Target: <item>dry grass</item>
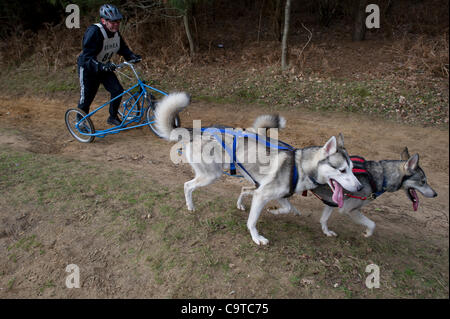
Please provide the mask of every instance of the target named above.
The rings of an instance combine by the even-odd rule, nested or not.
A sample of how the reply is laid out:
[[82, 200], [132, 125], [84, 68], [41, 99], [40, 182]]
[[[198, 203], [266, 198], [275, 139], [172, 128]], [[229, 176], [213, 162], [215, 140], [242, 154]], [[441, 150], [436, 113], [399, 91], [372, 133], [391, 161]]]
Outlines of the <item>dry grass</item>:
[[[215, 15], [217, 21], [213, 21], [207, 15], [207, 9], [203, 9], [192, 22], [192, 32], [197, 44], [197, 54], [195, 59], [189, 58], [189, 51], [182, 21], [163, 8], [156, 7], [146, 10], [137, 10], [130, 2], [123, 8], [129, 18], [121, 27], [121, 31], [131, 49], [146, 57], [145, 69], [172, 68], [181, 68], [195, 64], [242, 64], [248, 69], [261, 66], [278, 66], [281, 59], [280, 45], [269, 26], [270, 19], [262, 23], [251, 20], [254, 14], [250, 11], [231, 20], [225, 15]], [[385, 28], [375, 35], [386, 47], [393, 56], [401, 59], [407, 69], [413, 73], [418, 70], [434, 77], [448, 77], [449, 42], [448, 25], [441, 21], [442, 15], [430, 6], [413, 5], [409, 10], [399, 5], [391, 14], [396, 16], [383, 22]], [[70, 65], [74, 65], [77, 57], [81, 50], [81, 44], [84, 31], [96, 19], [94, 14], [82, 16], [81, 29], [67, 29], [63, 22], [55, 26], [46, 25], [37, 33], [19, 30], [0, 45], [0, 65], [14, 67], [25, 63], [29, 65], [44, 65], [48, 71], [55, 71]], [[305, 73], [319, 60], [320, 69], [326, 73], [333, 70], [340, 64], [326, 56], [331, 47], [324, 47], [323, 43], [333, 45], [332, 52], [342, 56], [348, 53], [337, 49], [342, 43], [344, 34], [348, 32], [344, 21], [339, 24], [334, 23], [333, 28], [326, 28], [308, 22], [306, 27], [293, 21], [290, 45], [290, 64]], [[424, 19], [420, 22], [413, 20], [409, 21], [404, 14], [397, 15], [398, 11], [406, 11]], [[426, 30], [433, 16], [438, 19], [431, 33]], [[391, 35], [389, 40], [382, 40], [387, 31]], [[217, 49], [218, 42], [224, 44], [226, 49]], [[372, 47], [366, 47], [368, 55], [372, 51]], [[242, 33], [242, 29], [250, 32]], [[310, 21], [306, 18], [300, 21]]]
[[47, 24], [45, 26], [45, 31], [37, 34], [35, 40], [39, 45], [36, 46], [38, 49], [32, 57], [34, 61], [33, 65], [44, 64], [49, 71], [56, 71], [60, 69], [73, 64], [73, 57], [77, 55], [80, 51], [79, 47], [80, 41], [70, 33], [74, 30], [68, 30], [62, 23], [56, 26], [52, 26]]
[[0, 53], [2, 57], [0, 60], [1, 64], [6, 65], [19, 65], [24, 62], [26, 58], [32, 54], [33, 50], [33, 44], [35, 37], [31, 31], [28, 30], [23, 32], [18, 32], [7, 39], [7, 41], [3, 41], [3, 43], [0, 48]]
[[392, 46], [392, 53], [402, 58], [404, 65], [408, 70], [413, 71], [421, 70], [428, 73], [433, 76], [444, 77], [448, 77], [449, 73], [449, 37], [448, 33], [442, 34], [444, 35], [428, 38], [422, 35], [414, 38], [408, 37], [404, 37]]
[[[132, 50], [145, 58], [138, 68], [145, 79], [152, 81], [167, 90], [184, 90], [207, 99], [239, 101], [243, 103], [256, 103], [278, 107], [294, 106], [318, 110], [361, 112], [372, 114], [380, 114], [384, 117], [410, 123], [448, 125], [448, 104], [449, 38], [448, 27], [443, 24], [439, 35], [424, 32], [415, 34], [407, 30], [413, 30], [400, 16], [397, 25], [393, 21], [389, 27], [395, 30], [389, 37], [384, 30], [369, 33], [366, 41], [358, 43], [350, 41], [350, 33], [344, 24], [323, 28], [309, 21], [293, 27], [289, 47], [289, 72], [280, 75], [281, 53], [280, 44], [271, 34], [271, 28], [252, 20], [247, 16], [238, 16], [234, 22], [223, 16], [212, 22], [206, 17], [200, 17], [194, 21], [193, 35], [197, 42], [198, 53], [191, 59], [181, 19], [154, 14], [147, 16], [128, 14], [129, 19], [122, 24], [121, 32]], [[68, 29], [62, 24], [52, 27], [48, 25], [37, 34], [30, 32], [18, 32], [0, 45], [0, 65], [7, 68], [0, 78], [0, 84], [12, 94], [30, 93], [43, 95], [56, 92], [66, 93], [78, 91], [78, 82], [76, 74], [76, 61], [81, 49], [81, 43], [85, 29], [96, 20], [95, 16], [83, 16], [80, 29]], [[406, 98], [408, 103], [402, 106], [398, 102], [401, 96]], [[360, 89], [370, 93], [359, 96]], [[431, 11], [427, 8], [426, 15], [431, 17]], [[356, 85], [356, 91], [349, 89]], [[250, 30], [244, 34], [240, 30]]]

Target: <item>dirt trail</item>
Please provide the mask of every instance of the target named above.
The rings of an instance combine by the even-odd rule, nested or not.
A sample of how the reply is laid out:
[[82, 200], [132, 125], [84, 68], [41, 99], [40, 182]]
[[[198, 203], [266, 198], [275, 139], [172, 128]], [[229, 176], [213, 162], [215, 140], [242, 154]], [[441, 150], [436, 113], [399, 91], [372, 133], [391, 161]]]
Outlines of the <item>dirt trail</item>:
[[[345, 144], [351, 155], [359, 155], [371, 160], [400, 159], [400, 154], [404, 146], [408, 146], [410, 153], [419, 153], [421, 167], [425, 170], [429, 183], [438, 194], [437, 198], [427, 199], [420, 195], [421, 204], [417, 212], [413, 212], [411, 203], [402, 192], [383, 195], [376, 202], [364, 209], [377, 224], [377, 232], [399, 232], [409, 237], [416, 238], [423, 236], [436, 237], [439, 242], [448, 242], [449, 196], [448, 182], [449, 176], [449, 142], [448, 131], [434, 128], [403, 125], [353, 114], [314, 113], [295, 109], [279, 112], [287, 118], [287, 128], [280, 133], [280, 139], [297, 147], [323, 144], [331, 136], [342, 132], [345, 138]], [[65, 156], [82, 160], [94, 160], [113, 167], [132, 167], [169, 185], [178, 185], [194, 176], [188, 164], [175, 165], [170, 161], [169, 152], [172, 144], [157, 138], [146, 128], [135, 129], [97, 139], [93, 143], [85, 144], [76, 142], [67, 131], [64, 122], [64, 113], [68, 107], [64, 101], [35, 98], [22, 98], [14, 99], [3, 97], [0, 103], [0, 145], [4, 144], [38, 153], [60, 154]], [[202, 125], [221, 124], [237, 127], [249, 127], [256, 116], [272, 111], [252, 106], [239, 106], [198, 102], [194, 101], [181, 115], [182, 123], [191, 127], [193, 119], [202, 119]], [[306, 198], [296, 195], [292, 201], [298, 208], [318, 222], [322, 205], [318, 200], [310, 196]], [[222, 181], [210, 186], [237, 198], [241, 187], [234, 185], [245, 183], [240, 179], [223, 177]], [[106, 112], [99, 113], [94, 123], [97, 129], [106, 128]], [[383, 209], [383, 215], [377, 214], [372, 210], [376, 207]], [[102, 98], [100, 94], [97, 100]], [[332, 218], [340, 218], [336, 215]]]

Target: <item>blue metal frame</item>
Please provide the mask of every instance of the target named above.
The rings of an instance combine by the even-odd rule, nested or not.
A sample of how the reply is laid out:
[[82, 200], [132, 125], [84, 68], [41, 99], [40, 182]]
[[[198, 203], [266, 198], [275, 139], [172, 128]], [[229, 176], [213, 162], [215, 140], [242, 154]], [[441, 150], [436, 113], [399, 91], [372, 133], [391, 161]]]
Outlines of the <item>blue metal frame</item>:
[[[115, 134], [125, 130], [149, 125], [155, 123], [155, 121], [148, 121], [144, 123], [132, 126], [127, 126], [131, 123], [136, 122], [140, 122], [148, 109], [144, 108], [145, 103], [142, 103], [142, 108], [139, 115], [133, 115], [133, 113], [139, 113], [134, 110], [141, 101], [147, 97], [147, 93], [146, 89], [149, 89], [167, 96], [169, 94], [165, 92], [150, 86], [146, 84], [141, 80], [131, 64], [126, 62], [116, 66], [119, 68], [127, 65], [131, 67], [137, 79], [138, 83], [134, 85], [119, 95], [100, 106], [88, 114], [76, 123], [75, 127], [77, 128], [80, 134], [87, 136], [93, 136], [102, 138], [110, 134]], [[113, 101], [119, 98], [137, 88], [138, 86], [141, 91], [135, 93], [128, 99], [121, 103], [127, 103], [131, 98], [136, 98], [136, 100], [123, 118], [120, 125], [104, 130], [95, 131], [95, 133], [85, 133], [80, 130], [79, 126], [86, 118], [90, 117], [109, 104]], [[127, 118], [132, 117], [131, 120]]]

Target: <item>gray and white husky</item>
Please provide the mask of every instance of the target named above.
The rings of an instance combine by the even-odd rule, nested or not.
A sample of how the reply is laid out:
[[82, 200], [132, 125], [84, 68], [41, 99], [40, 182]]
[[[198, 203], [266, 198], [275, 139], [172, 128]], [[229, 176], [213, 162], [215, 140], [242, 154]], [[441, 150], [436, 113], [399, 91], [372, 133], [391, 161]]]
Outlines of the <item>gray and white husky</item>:
[[[259, 147], [261, 143], [249, 143], [249, 138], [232, 136], [231, 134], [222, 134], [223, 139], [219, 140], [211, 134], [203, 132], [200, 142], [200, 153], [205, 148], [210, 149], [212, 143], [220, 150], [225, 146], [231, 149], [234, 141], [236, 160], [236, 170], [246, 179], [256, 186], [249, 188], [244, 188], [238, 201], [238, 208], [245, 209], [242, 204], [242, 196], [249, 194], [253, 195], [247, 226], [254, 242], [259, 245], [268, 243], [267, 239], [257, 232], [256, 223], [263, 208], [270, 200], [278, 200], [282, 207], [276, 213], [287, 213], [292, 210], [297, 213], [286, 197], [299, 192], [316, 188], [321, 184], [328, 184], [334, 191], [333, 199], [343, 206], [342, 193], [344, 189], [351, 192], [359, 191], [363, 187], [352, 172], [352, 164], [347, 153], [344, 148], [342, 134], [337, 138], [333, 136], [322, 146], [314, 146], [301, 149], [279, 149], [269, 152], [266, 147]], [[221, 151], [214, 152], [213, 156], [217, 156], [218, 161], [205, 161], [202, 156], [196, 156], [195, 137], [192, 130], [175, 127], [174, 122], [176, 115], [190, 103], [190, 96], [185, 93], [171, 93], [160, 101], [155, 111], [155, 125], [161, 136], [167, 140], [179, 142], [180, 137], [188, 130], [190, 135], [184, 146], [184, 153], [185, 157], [195, 172], [195, 178], [185, 183], [184, 188], [185, 197], [188, 210], [195, 210], [191, 195], [196, 188], [206, 186], [210, 184], [222, 176], [223, 172], [230, 169], [230, 161], [223, 161]], [[276, 116], [267, 116], [255, 126], [262, 127], [266, 126], [261, 122], [270, 121], [277, 123], [270, 123], [265, 127], [281, 127], [284, 119]], [[254, 155], [260, 156], [260, 152], [265, 154], [269, 153], [267, 163], [247, 160]], [[281, 141], [271, 140], [270, 143], [280, 145]]]
[[[360, 212], [360, 208], [369, 203], [384, 192], [393, 192], [403, 189], [412, 203], [415, 212], [419, 205], [419, 200], [416, 190], [429, 198], [436, 197], [437, 193], [427, 184], [427, 179], [425, 173], [419, 166], [419, 154], [410, 155], [406, 147], [401, 154], [401, 160], [365, 161], [365, 169], [369, 174], [356, 175], [358, 179], [363, 186], [363, 188], [357, 192], [344, 195], [344, 203], [343, 207], [338, 208], [338, 212], [348, 215], [353, 221], [366, 227], [364, 234], [366, 238], [373, 234], [375, 227], [375, 223]], [[327, 222], [333, 211], [332, 200], [333, 193], [327, 186], [322, 185], [312, 191], [317, 195], [326, 203], [320, 220], [322, 231], [328, 236], [337, 236], [336, 233], [328, 229]]]

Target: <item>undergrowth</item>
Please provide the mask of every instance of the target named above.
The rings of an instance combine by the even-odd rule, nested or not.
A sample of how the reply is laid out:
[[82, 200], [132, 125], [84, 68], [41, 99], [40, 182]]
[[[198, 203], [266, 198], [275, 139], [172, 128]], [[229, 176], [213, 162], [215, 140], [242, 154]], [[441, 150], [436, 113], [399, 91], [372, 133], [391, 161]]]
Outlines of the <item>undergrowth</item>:
[[[230, 293], [239, 298], [448, 298], [448, 249], [438, 247], [425, 238], [422, 242], [396, 233], [367, 240], [345, 226], [340, 237], [329, 239], [310, 220], [291, 216], [262, 216], [257, 227], [272, 240], [269, 246], [259, 247], [252, 242], [246, 226], [246, 215], [236, 209], [234, 199], [219, 192], [205, 189], [196, 194], [197, 208], [194, 214], [186, 212], [182, 187], [168, 187], [130, 170], [113, 168], [92, 162], [83, 162], [55, 155], [36, 154], [7, 148], [0, 151], [0, 189], [2, 193], [0, 214], [6, 227], [0, 238], [0, 244], [7, 248], [0, 258], [4, 269], [0, 276], [0, 285], [7, 288], [0, 295], [11, 298], [21, 291], [21, 296], [34, 297], [39, 296], [66, 297], [70, 289], [65, 289], [63, 268], [73, 257], [82, 269], [82, 289], [77, 290], [76, 296], [82, 297], [94, 291], [96, 297], [195, 298], [230, 298]], [[374, 263], [380, 267], [380, 289], [368, 289], [365, 285], [367, 265]], [[33, 276], [43, 264], [45, 270]], [[96, 269], [101, 269], [102, 277], [97, 277]]]

